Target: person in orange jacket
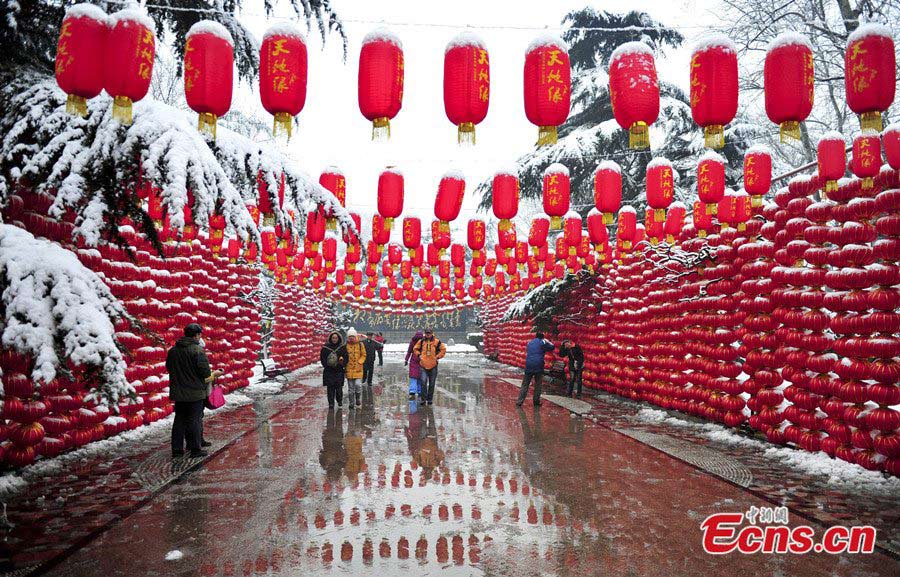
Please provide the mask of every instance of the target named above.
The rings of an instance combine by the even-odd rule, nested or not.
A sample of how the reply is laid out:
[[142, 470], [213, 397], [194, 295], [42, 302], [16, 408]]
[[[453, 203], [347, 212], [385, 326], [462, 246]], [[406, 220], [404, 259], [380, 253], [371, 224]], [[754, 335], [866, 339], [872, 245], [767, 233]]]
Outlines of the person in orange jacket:
[[366, 349], [362, 342], [360, 342], [357, 331], [351, 327], [347, 332], [347, 343], [345, 347], [348, 357], [345, 371], [348, 387], [349, 407], [354, 408], [354, 400], [356, 408], [361, 406], [361, 380], [363, 376], [363, 369], [366, 359]]
[[421, 368], [422, 382], [423, 386], [421, 388], [424, 399], [424, 404], [433, 405], [433, 396], [439, 361], [446, 355], [446, 346], [439, 340], [435, 338], [433, 330], [427, 328], [424, 332], [424, 337], [414, 346], [414, 352]]

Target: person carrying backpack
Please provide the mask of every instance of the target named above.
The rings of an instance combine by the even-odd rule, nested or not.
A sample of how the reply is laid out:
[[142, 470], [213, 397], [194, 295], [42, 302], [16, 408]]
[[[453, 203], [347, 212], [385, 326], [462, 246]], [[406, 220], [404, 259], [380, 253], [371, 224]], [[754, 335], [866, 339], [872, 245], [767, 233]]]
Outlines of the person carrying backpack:
[[446, 346], [439, 340], [435, 338], [433, 330], [427, 328], [424, 332], [424, 337], [414, 347], [414, 353], [419, 362], [421, 369], [421, 390], [424, 397], [424, 404], [432, 405], [439, 360], [445, 356], [446, 352]]
[[349, 359], [349, 355], [339, 332], [334, 331], [329, 336], [325, 344], [320, 350], [320, 359], [323, 369], [323, 384], [326, 388], [329, 408], [333, 408], [336, 402], [338, 407], [342, 407], [343, 391], [343, 384], [345, 376], [345, 372]]
[[354, 408], [354, 400], [356, 407], [361, 407], [361, 382], [364, 372], [364, 366], [367, 357], [366, 348], [360, 340], [357, 332], [354, 328], [350, 328], [347, 333], [347, 343], [345, 347], [348, 357], [345, 373], [348, 385], [349, 406]]

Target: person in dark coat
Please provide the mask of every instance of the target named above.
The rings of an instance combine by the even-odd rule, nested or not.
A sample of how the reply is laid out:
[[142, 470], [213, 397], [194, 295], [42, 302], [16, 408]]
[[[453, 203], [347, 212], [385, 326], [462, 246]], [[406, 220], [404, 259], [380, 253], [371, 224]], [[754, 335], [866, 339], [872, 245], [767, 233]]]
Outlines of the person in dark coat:
[[362, 380], [362, 383], [371, 386], [374, 370], [374, 365], [377, 354], [377, 351], [384, 347], [373, 338], [374, 334], [373, 332], [368, 332], [363, 342], [366, 352], [366, 359], [363, 368], [364, 372]]
[[320, 353], [320, 361], [323, 368], [323, 385], [327, 388], [328, 408], [333, 408], [336, 402], [338, 408], [342, 406], [345, 371], [349, 358], [346, 347], [339, 332], [334, 331], [329, 336]]
[[174, 404], [175, 415], [172, 428], [171, 445], [173, 458], [183, 456], [185, 440], [192, 459], [208, 455], [202, 449], [202, 419], [205, 402], [209, 394], [211, 380], [221, 373], [211, 371], [208, 359], [201, 343], [200, 337], [202, 330], [198, 324], [192, 323], [184, 327], [184, 334], [167, 353], [166, 366], [169, 376], [169, 395]]
[[409, 392], [409, 399], [414, 400], [417, 394], [424, 402], [424, 396], [421, 390], [421, 369], [418, 358], [414, 353], [414, 349], [416, 345], [423, 337], [423, 331], [417, 331], [410, 342], [405, 357], [405, 365], [409, 365], [409, 377], [410, 381]]
[[383, 367], [383, 348], [386, 340], [383, 336], [382, 332], [378, 332], [373, 339], [380, 345], [376, 350], [378, 358], [378, 365]]
[[527, 344], [526, 353], [525, 372], [516, 404], [518, 406], [522, 405], [526, 397], [532, 380], [534, 381], [533, 400], [534, 406], [540, 406], [542, 379], [544, 368], [544, 360], [546, 353], [554, 350], [554, 345], [545, 339], [543, 333], [538, 332], [532, 340]]
[[567, 359], [569, 372], [569, 377], [567, 387], [567, 396], [572, 397], [574, 390], [577, 397], [581, 397], [582, 389], [582, 374], [584, 363], [584, 354], [582, 348], [571, 340], [564, 340], [560, 348], [559, 353], [560, 357]]

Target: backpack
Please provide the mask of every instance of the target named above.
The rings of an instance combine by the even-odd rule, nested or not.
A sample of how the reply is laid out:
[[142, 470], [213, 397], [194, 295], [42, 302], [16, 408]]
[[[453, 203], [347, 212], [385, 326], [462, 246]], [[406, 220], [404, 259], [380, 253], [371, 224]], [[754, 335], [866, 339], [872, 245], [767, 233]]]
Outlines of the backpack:
[[326, 358], [326, 366], [330, 368], [334, 368], [338, 366], [339, 362], [339, 357], [334, 349], [330, 349], [328, 354]]

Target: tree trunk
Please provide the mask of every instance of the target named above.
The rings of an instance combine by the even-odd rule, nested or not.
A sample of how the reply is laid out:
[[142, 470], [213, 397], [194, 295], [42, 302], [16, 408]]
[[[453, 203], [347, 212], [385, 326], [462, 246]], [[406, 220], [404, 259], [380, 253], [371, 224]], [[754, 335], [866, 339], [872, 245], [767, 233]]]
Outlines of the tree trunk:
[[851, 33], [857, 29], [859, 25], [859, 15], [858, 11], [854, 10], [850, 4], [849, 0], [836, 0], [837, 3], [840, 10], [844, 26], [848, 34]]

